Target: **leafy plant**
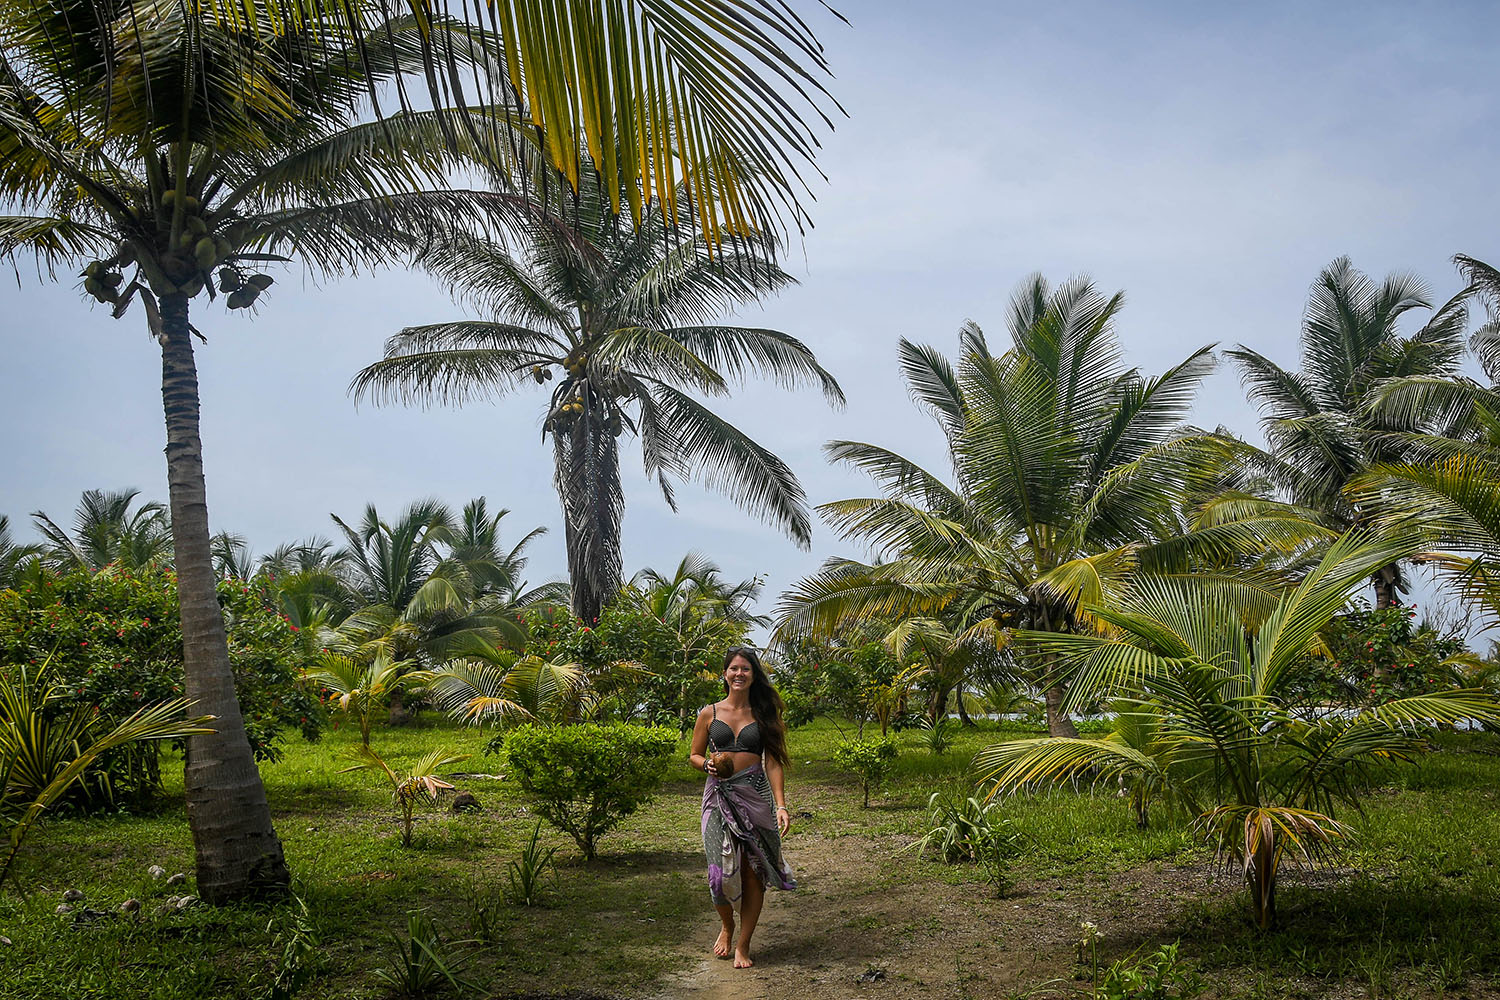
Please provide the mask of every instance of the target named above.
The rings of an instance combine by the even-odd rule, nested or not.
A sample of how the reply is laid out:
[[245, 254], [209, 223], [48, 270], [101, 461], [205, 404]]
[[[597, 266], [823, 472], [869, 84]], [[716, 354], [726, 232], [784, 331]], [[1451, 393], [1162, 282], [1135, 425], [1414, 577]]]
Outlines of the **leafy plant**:
[[[134, 570], [116, 567], [100, 572], [34, 573], [12, 590], [0, 591], [0, 663], [51, 663], [50, 679], [60, 690], [48, 711], [97, 708], [104, 721], [118, 722], [149, 704], [182, 697], [185, 686], [177, 579], [172, 571], [157, 565]], [[300, 731], [305, 738], [318, 739], [325, 713], [300, 681], [303, 655], [297, 631], [244, 582], [224, 580], [217, 585], [218, 606], [222, 609], [230, 645], [230, 667], [254, 757], [274, 761], [287, 730]], [[89, 808], [142, 805], [157, 791], [160, 782], [159, 741], [122, 748], [99, 759], [68, 797]]]
[[1136, 963], [1126, 959], [1118, 960], [1111, 965], [1094, 991], [1095, 1000], [1187, 1000], [1202, 993], [1205, 984], [1197, 973], [1183, 969], [1178, 954], [1179, 943], [1173, 942]]
[[863, 791], [863, 808], [869, 808], [869, 795], [871, 787], [881, 783], [894, 765], [899, 752], [893, 738], [882, 736], [867, 738], [846, 738], [836, 744], [832, 754], [834, 762], [841, 768], [856, 775], [861, 782]]
[[453, 789], [453, 785], [437, 777], [438, 770], [469, 758], [468, 754], [451, 754], [447, 747], [438, 747], [424, 755], [403, 770], [395, 770], [371, 747], [363, 745], [347, 755], [357, 763], [342, 769], [339, 773], [361, 770], [373, 771], [384, 775], [392, 785], [394, 799], [400, 812], [402, 827], [402, 847], [411, 847], [414, 812], [417, 802], [424, 799], [435, 804], [440, 791]]
[[588, 860], [595, 858], [598, 840], [653, 797], [677, 748], [678, 734], [672, 729], [612, 723], [586, 723], [562, 727], [520, 726], [505, 734], [503, 745], [513, 776], [538, 813], [556, 828], [570, 835]]
[[0, 820], [7, 829], [9, 848], [0, 864], [0, 888], [4, 884], [24, 840], [40, 820], [104, 753], [142, 741], [173, 739], [209, 732], [210, 717], [183, 718], [189, 703], [183, 698], [143, 707], [108, 730], [91, 709], [81, 705], [61, 713], [51, 709], [65, 694], [50, 678], [50, 660], [34, 671], [22, 663], [0, 668]]
[[395, 691], [411, 682], [410, 675], [403, 676], [401, 672], [410, 662], [393, 660], [387, 650], [381, 650], [368, 662], [362, 663], [349, 656], [337, 653], [323, 653], [319, 660], [317, 668], [308, 672], [307, 681], [335, 694], [338, 708], [357, 721], [363, 746], [368, 747], [375, 712], [384, 708]]
[[278, 952], [273, 980], [265, 995], [265, 1000], [291, 1000], [321, 973], [328, 962], [321, 951], [321, 938], [305, 901], [294, 895], [290, 904], [268, 923], [266, 931], [272, 935], [271, 947]]
[[475, 940], [483, 944], [493, 946], [499, 943], [504, 896], [493, 884], [476, 872], [470, 879], [465, 889], [464, 898], [468, 911], [470, 932]]
[[952, 744], [955, 725], [952, 721], [946, 718], [940, 718], [935, 722], [924, 717], [920, 725], [924, 732], [925, 743], [930, 753], [936, 756], [944, 755]]
[[448, 987], [458, 990], [479, 988], [477, 984], [461, 978], [463, 958], [452, 953], [452, 945], [443, 941], [430, 917], [424, 911], [409, 914], [407, 935], [405, 939], [393, 933], [390, 938], [389, 966], [375, 969], [375, 977], [390, 987], [398, 997], [421, 998]]
[[1407, 547], [1401, 539], [1374, 540], [1353, 531], [1337, 541], [1297, 587], [1278, 596], [1214, 576], [1143, 577], [1118, 603], [1088, 608], [1114, 630], [1108, 635], [1023, 634], [1019, 639], [1046, 650], [1071, 672], [1073, 699], [1132, 693], [1124, 700], [1157, 715], [1151, 749], [1143, 751], [1118, 740], [1048, 739], [997, 744], [979, 752], [974, 763], [996, 792], [1039, 782], [1063, 782], [1085, 772], [1131, 776], [1160, 775], [1198, 815], [1197, 828], [1228, 860], [1240, 865], [1259, 928], [1274, 926], [1277, 876], [1284, 861], [1315, 863], [1350, 832], [1332, 813], [1339, 802], [1357, 807], [1376, 767], [1413, 759], [1425, 750], [1424, 727], [1500, 719], [1500, 706], [1484, 691], [1450, 690], [1411, 696], [1323, 718], [1310, 718], [1288, 702], [1320, 634], [1372, 573], [1397, 561]]
[[977, 861], [983, 845], [996, 838], [1013, 836], [1005, 819], [1000, 816], [1000, 804], [973, 796], [961, 797], [950, 793], [934, 792], [929, 796], [930, 826], [927, 832], [907, 848], [919, 852], [934, 851], [944, 862]]
[[557, 850], [555, 846], [543, 849], [539, 842], [541, 825], [538, 821], [529, 840], [519, 856], [509, 862], [507, 869], [507, 896], [512, 903], [524, 906], [538, 906], [543, 898], [545, 876], [550, 872], [555, 875], [554, 855]]

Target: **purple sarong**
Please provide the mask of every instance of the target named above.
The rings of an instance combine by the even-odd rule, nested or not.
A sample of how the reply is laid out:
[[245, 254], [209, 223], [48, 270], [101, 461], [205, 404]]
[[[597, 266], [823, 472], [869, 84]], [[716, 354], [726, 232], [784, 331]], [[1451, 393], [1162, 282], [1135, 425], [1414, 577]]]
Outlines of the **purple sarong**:
[[702, 802], [702, 829], [711, 896], [716, 905], [728, 904], [738, 907], [741, 896], [741, 876], [747, 862], [763, 885], [785, 890], [796, 889], [796, 883], [782, 855], [780, 834], [776, 824], [774, 802], [768, 780], [761, 765], [756, 763], [722, 780], [709, 776], [705, 785]]

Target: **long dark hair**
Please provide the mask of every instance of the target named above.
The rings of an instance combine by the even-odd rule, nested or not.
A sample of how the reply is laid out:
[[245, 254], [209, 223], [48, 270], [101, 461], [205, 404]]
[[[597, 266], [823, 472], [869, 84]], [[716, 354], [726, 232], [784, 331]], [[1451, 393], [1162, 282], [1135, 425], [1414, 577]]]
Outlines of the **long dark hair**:
[[784, 705], [760, 659], [758, 652], [751, 646], [735, 646], [726, 651], [721, 676], [735, 658], [742, 657], [751, 665], [753, 677], [748, 693], [748, 700], [761, 737], [765, 753], [784, 767], [788, 764], [783, 717]]

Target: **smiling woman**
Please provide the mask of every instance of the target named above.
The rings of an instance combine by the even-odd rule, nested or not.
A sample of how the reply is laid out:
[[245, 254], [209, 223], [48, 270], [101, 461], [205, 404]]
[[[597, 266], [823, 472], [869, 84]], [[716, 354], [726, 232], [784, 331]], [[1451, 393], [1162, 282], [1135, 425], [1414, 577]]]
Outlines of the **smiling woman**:
[[[717, 958], [728, 958], [733, 953], [735, 969], [751, 967], [751, 942], [768, 885], [785, 891], [797, 888], [795, 880], [781, 853], [781, 836], [788, 831], [790, 818], [784, 792], [784, 769], [787, 761], [782, 704], [754, 648], [733, 646], [725, 656], [723, 675], [725, 698], [700, 710], [694, 733], [690, 762], [709, 776], [704, 788], [701, 824], [711, 895], [723, 927], [712, 949]], [[735, 909], [741, 914], [740, 935], [735, 941]]]

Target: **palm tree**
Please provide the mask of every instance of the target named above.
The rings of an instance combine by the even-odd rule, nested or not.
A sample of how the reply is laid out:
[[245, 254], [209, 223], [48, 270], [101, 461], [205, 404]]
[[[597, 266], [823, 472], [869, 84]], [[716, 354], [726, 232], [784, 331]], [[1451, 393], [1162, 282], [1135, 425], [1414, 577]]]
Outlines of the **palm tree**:
[[[553, 584], [527, 590], [518, 575], [527, 562], [523, 551], [544, 529], [534, 529], [509, 551], [500, 551], [498, 529], [505, 512], [489, 518], [484, 497], [467, 504], [461, 525], [456, 525], [448, 507], [430, 499], [415, 502], [389, 523], [369, 504], [357, 529], [333, 516], [349, 544], [340, 554], [345, 582], [358, 610], [340, 621], [324, 644], [350, 651], [362, 663], [378, 648], [393, 647], [401, 658], [435, 663], [459, 655], [524, 644], [524, 637], [516, 622], [517, 613], [532, 604], [561, 598], [561, 588]], [[393, 710], [399, 715], [399, 697]]]
[[383, 649], [365, 663], [338, 652], [328, 652], [320, 656], [316, 668], [307, 672], [306, 680], [337, 695], [340, 710], [357, 720], [363, 745], [368, 746], [375, 711], [384, 706], [411, 677], [400, 672], [410, 663], [392, 659], [389, 650]]
[[13, 541], [10, 532], [9, 518], [0, 514], [0, 590], [16, 586], [22, 566], [26, 563], [39, 557], [43, 550], [39, 544], [18, 544]]
[[1336, 542], [1299, 586], [1278, 594], [1251, 583], [1199, 575], [1142, 576], [1124, 596], [1089, 609], [1114, 630], [1108, 636], [1024, 631], [1017, 639], [1055, 654], [1073, 675], [1072, 700], [1122, 695], [1135, 713], [1151, 716], [1155, 723], [1133, 741], [1053, 738], [997, 744], [979, 752], [974, 764], [995, 791], [1066, 781], [1087, 774], [1169, 783], [1199, 812], [1198, 827], [1222, 852], [1242, 864], [1257, 924], [1265, 930], [1276, 921], [1275, 894], [1280, 865], [1288, 858], [1311, 862], [1350, 831], [1332, 814], [1338, 802], [1357, 807], [1372, 770], [1389, 762], [1408, 760], [1424, 748], [1423, 727], [1500, 718], [1500, 706], [1483, 692], [1455, 690], [1399, 699], [1335, 715], [1299, 712], [1292, 695], [1322, 632], [1372, 571], [1412, 551], [1402, 538], [1373, 539], [1353, 531]]
[[640, 438], [645, 469], [674, 508], [672, 480], [694, 476], [780, 528], [805, 548], [812, 530], [801, 485], [786, 464], [699, 402], [689, 391], [725, 395], [732, 380], [759, 373], [789, 387], [806, 381], [819, 385], [831, 403], [842, 404], [842, 391], [803, 343], [778, 331], [719, 325], [719, 313], [782, 287], [793, 280], [771, 261], [769, 241], [758, 238], [719, 243], [681, 237], [668, 211], [658, 204], [644, 211], [639, 225], [616, 219], [604, 210], [601, 180], [592, 173], [584, 179], [593, 193], [568, 220], [546, 209], [529, 221], [519, 249], [465, 236], [439, 242], [420, 261], [487, 318], [407, 328], [387, 342], [384, 358], [356, 374], [350, 391], [383, 402], [456, 404], [507, 395], [533, 381], [540, 386], [562, 373], [549, 397], [542, 438], [554, 441], [554, 481], [562, 506], [574, 613], [590, 624], [621, 587], [621, 525], [624, 509], [616, 438], [624, 432]]
[[33, 512], [33, 521], [47, 540], [46, 559], [61, 571], [80, 569], [96, 572], [111, 564], [131, 569], [155, 563], [172, 563], [172, 536], [165, 506], [157, 502], [144, 503], [134, 510], [130, 509], [139, 493], [135, 488], [117, 492], [84, 491], [74, 517], [74, 530], [71, 535], [43, 512]]
[[348, 543], [341, 553], [348, 587], [362, 605], [384, 605], [398, 612], [404, 611], [427, 582], [441, 559], [440, 547], [451, 540], [453, 521], [450, 509], [434, 499], [414, 501], [393, 521], [382, 520], [374, 504], [368, 504], [356, 528], [336, 515], [330, 515]]
[[[1159, 377], [1146, 378], [1124, 365], [1113, 328], [1123, 295], [1103, 296], [1084, 278], [1053, 288], [1034, 275], [1013, 296], [1008, 325], [1013, 347], [1002, 355], [992, 354], [978, 325], [965, 325], [957, 367], [935, 350], [902, 340], [899, 354], [910, 394], [936, 418], [946, 438], [955, 486], [886, 448], [855, 441], [830, 442], [826, 453], [873, 476], [886, 495], [827, 503], [819, 510], [844, 537], [862, 540], [890, 561], [869, 564], [837, 559], [784, 594], [778, 609], [780, 634], [812, 629], [829, 635], [860, 619], [942, 618], [967, 639], [984, 637], [1001, 649], [1012, 627], [1067, 632], [1088, 627], [1080, 608], [1123, 589], [1153, 540], [1176, 534], [1173, 507], [1182, 475], [1169, 444], [1212, 360], [1205, 346]], [[1063, 708], [1065, 693], [1044, 664], [1036, 676], [1046, 691], [1049, 730], [1057, 735], [1075, 735]]]
[[[1325, 268], [1313, 286], [1303, 319], [1301, 371], [1290, 373], [1245, 345], [1227, 353], [1241, 365], [1248, 393], [1265, 414], [1262, 423], [1270, 448], [1272, 474], [1296, 502], [1319, 512], [1339, 530], [1369, 523], [1371, 512], [1352, 501], [1344, 486], [1375, 464], [1403, 461], [1411, 452], [1404, 436], [1422, 430], [1433, 414], [1376, 405], [1393, 381], [1414, 378], [1449, 380], [1458, 376], [1467, 319], [1467, 289], [1434, 310], [1427, 286], [1413, 275], [1393, 274], [1377, 285], [1342, 256]], [[1404, 585], [1399, 564], [1393, 562], [1372, 574], [1377, 608], [1394, 606]], [[1425, 325], [1405, 338], [1397, 326], [1413, 310], [1433, 310]]]
[[1364, 507], [1380, 512], [1373, 523], [1385, 529], [1416, 533], [1428, 544], [1453, 551], [1430, 551], [1416, 557], [1437, 567], [1455, 584], [1464, 597], [1488, 613], [1490, 625], [1500, 620], [1500, 466], [1491, 455], [1456, 453], [1427, 464], [1402, 463], [1375, 466], [1349, 484], [1349, 494]]
[[947, 716], [949, 696], [956, 690], [961, 702], [964, 684], [975, 667], [994, 656], [993, 646], [966, 637], [963, 632], [938, 619], [916, 617], [903, 620], [887, 636], [885, 641], [901, 663], [919, 662], [923, 670], [922, 679], [931, 690], [925, 716], [933, 726], [940, 725]]
[[[289, 877], [235, 699], [222, 618], [214, 594], [189, 302], [213, 291], [212, 268], [231, 307], [249, 308], [272, 281], [251, 266], [290, 250], [321, 275], [398, 260], [447, 226], [488, 227], [517, 207], [506, 196], [445, 189], [447, 174], [458, 166], [505, 169], [524, 156], [511, 107], [524, 107], [551, 161], [576, 177], [577, 136], [631, 205], [675, 191], [679, 150], [701, 226], [711, 233], [773, 222], [777, 203], [797, 211], [797, 162], [810, 160], [816, 140], [796, 102], [766, 80], [789, 81], [804, 98], [826, 68], [816, 41], [788, 7], [765, 0], [682, 11], [674, 1], [645, 12], [620, 0], [568, 6], [513, 0], [492, 6], [489, 25], [457, 24], [419, 3], [397, 18], [366, 2], [294, 10], [263, 0], [213, 5], [150, 3], [141, 11], [115, 0], [65, 0], [49, 6], [15, 5], [0, 17], [0, 196], [16, 214], [0, 217], [0, 257], [29, 250], [47, 270], [84, 264], [85, 289], [119, 316], [138, 299], [162, 354], [170, 495], [188, 698], [219, 720], [215, 734], [190, 738], [185, 787], [201, 894], [209, 903], [287, 889]], [[470, 68], [503, 104], [448, 110]], [[438, 111], [411, 111], [403, 81], [410, 71], [428, 79]], [[403, 111], [361, 125], [362, 106], [393, 84]], [[564, 37], [577, 60], [553, 58]], [[691, 123], [691, 131], [676, 135], [668, 123]]]

